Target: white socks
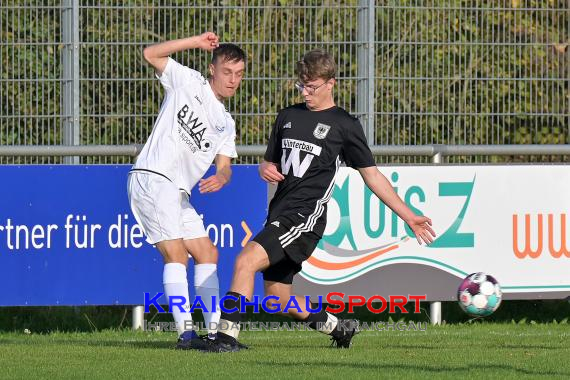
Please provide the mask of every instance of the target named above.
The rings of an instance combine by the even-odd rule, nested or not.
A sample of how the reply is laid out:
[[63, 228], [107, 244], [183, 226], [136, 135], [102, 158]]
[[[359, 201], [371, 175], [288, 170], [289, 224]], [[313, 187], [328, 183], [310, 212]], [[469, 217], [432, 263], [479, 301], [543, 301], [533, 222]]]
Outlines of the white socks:
[[[217, 326], [219, 322], [221, 312], [218, 304], [219, 302], [219, 282], [217, 274], [217, 264], [196, 264], [194, 268], [195, 270], [194, 282], [196, 295], [201, 297], [204, 305], [208, 312], [203, 310], [204, 320], [206, 326], [209, 334], [213, 334], [217, 332]], [[212, 302], [213, 298], [211, 297], [215, 297], [215, 302]]]
[[[182, 305], [182, 309], [186, 312], [181, 311], [179, 306], [174, 305], [171, 309], [179, 334], [191, 329], [192, 323], [192, 316], [190, 312], [190, 300], [188, 288], [187, 270], [185, 265], [178, 263], [169, 263], [164, 265], [163, 277], [163, 281], [167, 302], [171, 296], [176, 297], [184, 297], [185, 301]], [[208, 312], [203, 311], [205, 325], [208, 329], [208, 333], [216, 333], [221, 313], [218, 305], [219, 301], [219, 283], [216, 264], [196, 264], [194, 280], [196, 295], [201, 297], [203, 303]], [[181, 299], [173, 299], [173, 303], [181, 303]], [[215, 303], [211, 302], [215, 296]]]
[[[182, 297], [186, 300], [182, 305], [184, 312], [181, 311], [179, 306], [173, 306], [171, 311], [177, 326], [179, 335], [188, 329], [191, 330], [192, 318], [190, 311], [190, 303], [187, 276], [187, 270], [185, 265], [178, 263], [168, 263], [164, 265], [163, 278], [163, 283], [168, 302], [170, 296]], [[173, 299], [173, 303], [181, 303], [181, 299]]]

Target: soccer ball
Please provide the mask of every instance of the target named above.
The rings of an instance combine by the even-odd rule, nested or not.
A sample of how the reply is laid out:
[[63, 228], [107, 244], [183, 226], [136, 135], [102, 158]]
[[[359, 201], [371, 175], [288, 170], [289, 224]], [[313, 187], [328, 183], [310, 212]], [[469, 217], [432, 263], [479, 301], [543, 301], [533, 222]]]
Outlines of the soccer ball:
[[499, 284], [496, 279], [489, 275], [481, 272], [477, 272], [469, 275], [463, 280], [458, 289], [458, 303], [462, 310], [469, 315], [475, 317], [481, 317], [488, 316], [498, 309], [502, 299], [502, 292]]

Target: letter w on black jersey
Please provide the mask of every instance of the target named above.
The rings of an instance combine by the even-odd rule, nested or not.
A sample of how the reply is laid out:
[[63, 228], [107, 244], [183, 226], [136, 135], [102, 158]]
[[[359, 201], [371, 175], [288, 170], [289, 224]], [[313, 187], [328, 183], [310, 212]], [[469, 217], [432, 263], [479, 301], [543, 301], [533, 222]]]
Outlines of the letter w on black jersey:
[[[282, 148], [281, 167], [283, 175], [288, 175], [292, 167], [294, 177], [302, 178], [308, 169], [315, 155], [320, 157], [321, 151], [321, 147], [307, 142], [294, 139], [288, 139], [286, 138], [282, 140]], [[301, 162], [301, 151], [306, 155]]]

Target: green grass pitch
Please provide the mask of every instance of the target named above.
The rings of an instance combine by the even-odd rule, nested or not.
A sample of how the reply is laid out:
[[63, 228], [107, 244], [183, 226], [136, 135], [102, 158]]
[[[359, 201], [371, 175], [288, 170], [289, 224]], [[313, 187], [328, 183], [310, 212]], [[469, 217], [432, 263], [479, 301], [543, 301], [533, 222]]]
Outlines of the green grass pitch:
[[243, 331], [240, 339], [252, 349], [235, 353], [213, 354], [174, 350], [175, 333], [160, 332], [133, 332], [125, 330], [84, 333], [56, 333], [46, 334], [0, 333], [0, 378], [135, 378], [170, 379], [211, 378], [216, 379], [269, 377], [273, 379], [366, 378], [449, 378], [499, 378], [503, 379], [570, 378], [570, 325], [566, 323], [558, 324], [519, 324], [475, 323], [433, 327], [428, 325], [427, 331], [365, 331], [355, 337], [353, 346], [349, 349], [330, 348], [327, 336], [311, 331]]

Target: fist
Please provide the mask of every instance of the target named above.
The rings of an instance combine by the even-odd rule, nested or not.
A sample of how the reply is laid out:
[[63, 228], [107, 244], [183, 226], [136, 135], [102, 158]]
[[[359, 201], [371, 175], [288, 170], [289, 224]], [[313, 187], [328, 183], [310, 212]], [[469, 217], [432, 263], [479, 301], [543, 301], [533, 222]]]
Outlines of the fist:
[[203, 49], [208, 51], [212, 51], [213, 50], [219, 46], [219, 38], [215, 33], [211, 32], [205, 32], [199, 36], [199, 47]]

